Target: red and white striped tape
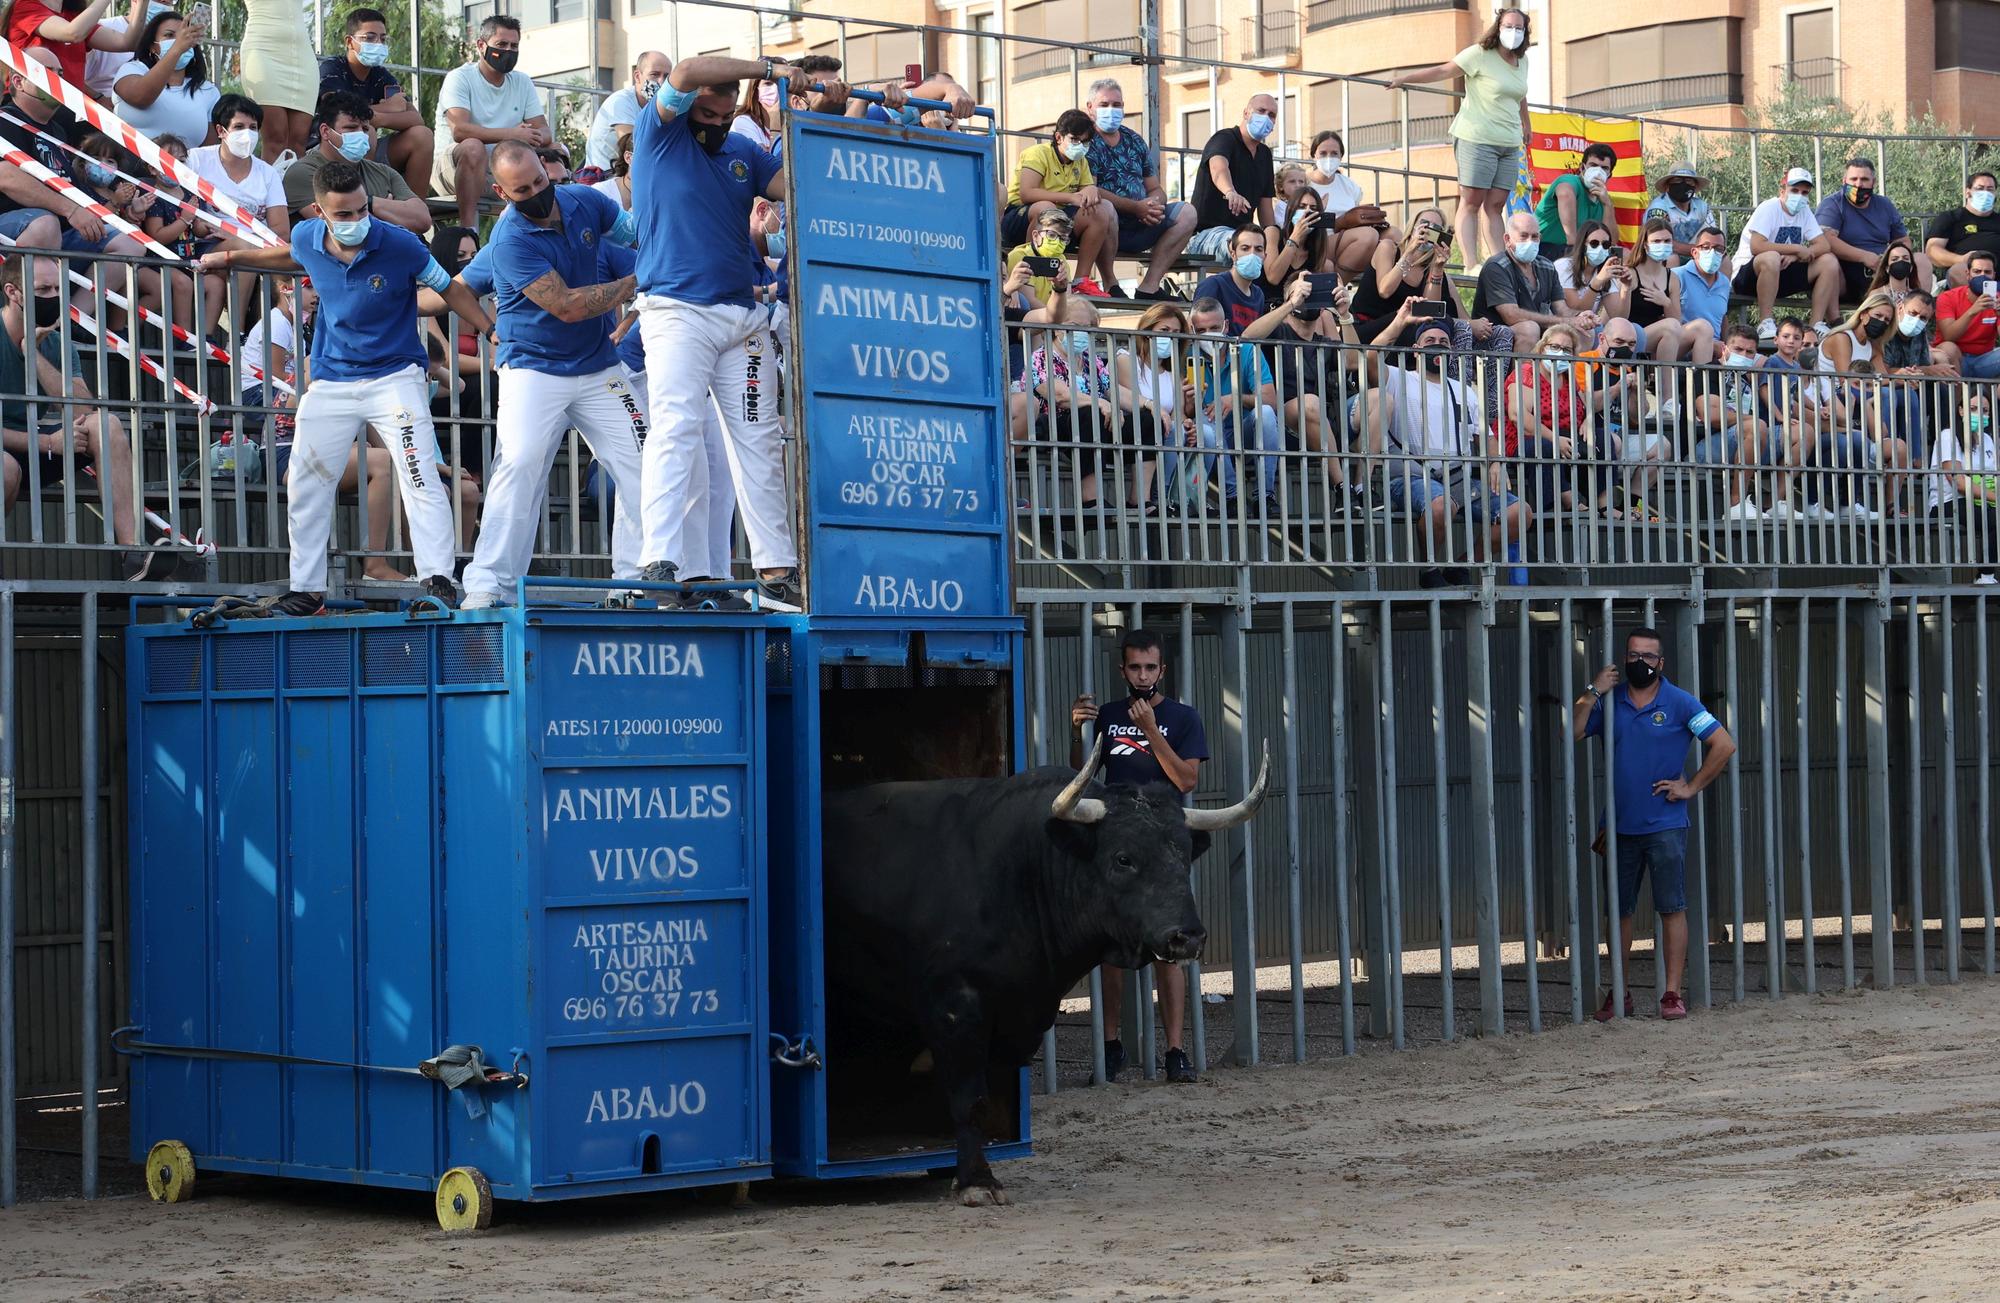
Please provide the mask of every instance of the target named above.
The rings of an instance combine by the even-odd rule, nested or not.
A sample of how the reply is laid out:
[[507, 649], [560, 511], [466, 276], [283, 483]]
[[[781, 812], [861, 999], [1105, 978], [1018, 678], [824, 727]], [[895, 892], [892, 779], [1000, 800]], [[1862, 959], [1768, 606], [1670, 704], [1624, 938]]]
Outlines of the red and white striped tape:
[[[232, 360], [230, 352], [177, 324], [170, 324], [157, 313], [141, 304], [135, 309], [143, 321], [170, 332], [172, 337], [191, 346], [212, 360], [226, 364]], [[107, 302], [129, 313], [136, 307], [123, 295], [106, 287], [103, 294]], [[72, 284], [94, 294], [97, 288], [96, 283], [72, 269], [67, 274]], [[263, 370], [247, 360], [238, 362], [243, 372], [260, 381], [268, 380]], [[282, 379], [272, 378], [267, 381], [277, 389], [289, 394], [296, 394], [295, 389]]]
[[194, 403], [201, 414], [213, 414], [216, 406], [204, 396], [177, 379], [143, 353], [136, 353], [126, 341], [114, 331], [100, 325], [94, 318], [72, 303], [69, 310], [70, 318], [103, 342], [119, 355], [135, 362], [140, 368], [169, 386], [182, 396]]
[[284, 243], [257, 215], [222, 193], [189, 166], [164, 151], [150, 139], [73, 86], [47, 66], [27, 57], [24, 50], [10, 41], [0, 40], [0, 65], [22, 77], [159, 172], [173, 176], [182, 186], [206, 200], [217, 210], [252, 230], [265, 243], [275, 245]]
[[67, 178], [55, 172], [22, 151], [10, 147], [0, 150], [0, 159], [14, 166], [97, 216], [113, 229], [131, 236], [147, 249], [170, 261], [182, 262], [178, 254], [145, 234], [143, 230], [94, 200]]
[[[215, 226], [226, 234], [238, 237], [253, 245], [262, 243], [260, 237], [231, 221], [207, 210], [185, 198], [176, 199], [166, 195], [150, 184], [112, 167], [113, 176], [131, 184], [143, 192], [175, 205], [181, 210]], [[31, 122], [8, 112], [0, 111], [0, 120], [19, 126], [45, 142], [85, 161], [103, 166], [102, 160], [97, 159]]]

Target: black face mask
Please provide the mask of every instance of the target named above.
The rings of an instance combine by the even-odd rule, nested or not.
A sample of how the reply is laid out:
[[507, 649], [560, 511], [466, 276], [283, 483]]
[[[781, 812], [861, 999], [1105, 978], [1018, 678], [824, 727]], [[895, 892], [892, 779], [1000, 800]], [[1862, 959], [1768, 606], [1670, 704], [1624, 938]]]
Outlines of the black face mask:
[[1692, 187], [1686, 184], [1670, 184], [1667, 188], [1668, 195], [1677, 202], [1684, 203], [1690, 198], [1693, 192]]
[[1634, 346], [1617, 345], [1605, 348], [1604, 355], [1607, 359], [1623, 360], [1632, 358], [1635, 354]]
[[547, 218], [556, 206], [556, 196], [555, 183], [552, 183], [528, 198], [511, 201], [513, 205], [525, 218], [539, 221]]
[[1888, 264], [1888, 274], [1892, 279], [1903, 280], [1910, 280], [1914, 274], [1914, 263], [1909, 261], [1895, 261]]
[[1623, 674], [1629, 686], [1638, 689], [1643, 689], [1652, 685], [1660, 675], [1660, 670], [1646, 661], [1634, 658], [1626, 661], [1623, 668]]
[[1424, 366], [1437, 371], [1442, 371], [1448, 359], [1449, 354], [1447, 349], [1436, 346], [1423, 346], [1419, 351]]
[[1134, 701], [1145, 700], [1150, 700], [1158, 694], [1159, 689], [1157, 684], [1150, 689], [1128, 684], [1129, 698]]
[[721, 151], [729, 133], [727, 124], [705, 123], [691, 123], [690, 131], [699, 146], [708, 154], [715, 155]]
[[518, 60], [518, 51], [490, 48], [484, 52], [484, 59], [490, 67], [503, 75], [511, 72], [516, 67]]
[[1886, 320], [1880, 319], [1872, 319], [1864, 324], [1863, 330], [1867, 338], [1871, 340], [1879, 339], [1888, 331], [1890, 323]]
[[34, 324], [37, 329], [45, 329], [57, 325], [63, 318], [63, 309], [59, 294], [39, 295], [28, 296], [28, 301], [33, 304], [33, 312]]

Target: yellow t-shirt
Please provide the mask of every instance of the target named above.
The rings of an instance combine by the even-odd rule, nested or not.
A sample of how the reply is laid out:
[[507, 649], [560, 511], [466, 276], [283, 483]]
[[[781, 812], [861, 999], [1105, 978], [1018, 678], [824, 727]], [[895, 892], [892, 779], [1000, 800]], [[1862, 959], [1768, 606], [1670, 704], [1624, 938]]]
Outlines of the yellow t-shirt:
[[1073, 162], [1063, 158], [1052, 144], [1046, 142], [1027, 148], [1019, 161], [1015, 178], [1010, 187], [1007, 203], [1010, 208], [1022, 204], [1020, 176], [1021, 169], [1035, 170], [1041, 177], [1041, 188], [1060, 193], [1072, 193], [1095, 183], [1087, 158]]
[[[1029, 284], [1032, 295], [1039, 302], [1045, 303], [1053, 292], [1054, 282], [1053, 277], [1031, 277]], [[1028, 244], [1022, 244], [1012, 249], [1005, 257], [1003, 279], [1010, 274], [1022, 259], [1033, 251]]]
[[1460, 52], [1453, 61], [1465, 74], [1464, 100], [1450, 130], [1456, 139], [1471, 143], [1510, 147], [1523, 145], [1520, 111], [1528, 90], [1525, 56], [1511, 66], [1501, 52], [1475, 44]]

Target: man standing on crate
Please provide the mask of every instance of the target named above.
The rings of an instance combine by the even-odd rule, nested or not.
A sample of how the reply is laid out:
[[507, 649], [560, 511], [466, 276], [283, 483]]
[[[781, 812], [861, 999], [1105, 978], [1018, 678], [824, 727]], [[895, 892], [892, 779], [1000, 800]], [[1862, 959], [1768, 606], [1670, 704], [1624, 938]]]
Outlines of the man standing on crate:
[[[1653, 900], [1660, 922], [1660, 953], [1664, 990], [1659, 1002], [1662, 1019], [1685, 1019], [1688, 1011], [1680, 993], [1689, 937], [1684, 865], [1689, 822], [1688, 804], [1720, 775], [1737, 748], [1732, 736], [1696, 697], [1666, 680], [1663, 641], [1655, 629], [1640, 626], [1626, 636], [1624, 666], [1605, 666], [1572, 705], [1573, 738], [1603, 736], [1607, 703], [1613, 712], [1611, 780], [1615, 803], [1621, 953], [1626, 981], [1624, 1015], [1633, 1016], [1630, 956], [1640, 877], [1650, 875]], [[1690, 739], [1704, 743], [1704, 761], [1692, 778], [1683, 778]], [[1613, 996], [1608, 992], [1595, 1019], [1606, 1022], [1614, 1018]]]
[[[1201, 764], [1209, 758], [1203, 722], [1196, 708], [1168, 697], [1163, 690], [1165, 659], [1161, 639], [1149, 630], [1136, 628], [1125, 635], [1120, 645], [1121, 669], [1128, 695], [1099, 707], [1091, 694], [1081, 694], [1072, 705], [1072, 767], [1080, 769], [1085, 761], [1080, 730], [1093, 722], [1105, 744], [1104, 783], [1138, 788], [1168, 785], [1183, 805], [1198, 783]], [[1167, 1079], [1176, 1083], [1195, 1082], [1198, 1075], [1183, 1046], [1188, 982], [1186, 970], [1178, 963], [1160, 959], [1154, 964], [1167, 1047], [1163, 1060]], [[1115, 1081], [1126, 1061], [1120, 1034], [1124, 981], [1122, 971], [1106, 968], [1101, 979], [1106, 1082]]]
[[[635, 124], [631, 195], [639, 232], [636, 303], [647, 356], [657, 361], [648, 371], [653, 434], [644, 451], [642, 503], [646, 540], [641, 577], [650, 582], [676, 582], [690, 557], [691, 537], [707, 521], [706, 476], [697, 475], [712, 396], [721, 419], [741, 517], [766, 607], [794, 610], [801, 608], [797, 555], [787, 505], [775, 344], [775, 288], [758, 285], [748, 221], [757, 197], [783, 202], [782, 162], [731, 129], [741, 79], [785, 80], [800, 90], [808, 76], [795, 66], [769, 61], [703, 56], [679, 62]], [[845, 94], [839, 83], [828, 83], [828, 93]]]
[[362, 173], [343, 159], [326, 163], [316, 176], [310, 217], [293, 228], [291, 246], [218, 250], [203, 256], [202, 270], [252, 269], [310, 276], [321, 302], [309, 362], [309, 384], [298, 403], [292, 455], [287, 475], [290, 591], [258, 603], [258, 614], [299, 617], [322, 613], [327, 582], [327, 553], [337, 489], [356, 439], [368, 425], [381, 432], [390, 446], [410, 532], [416, 566], [426, 595], [449, 604], [456, 601], [451, 495], [437, 473], [439, 457], [429, 406], [426, 354], [417, 324], [419, 287], [432, 288], [473, 329], [486, 334], [492, 326], [472, 292], [450, 278], [415, 234], [372, 218]]
[[509, 203], [488, 240], [499, 326], [498, 460], [489, 482], [485, 515], [472, 562], [465, 572], [466, 609], [505, 606], [530, 561], [549, 474], [566, 429], [575, 426], [617, 488], [612, 553], [614, 578], [636, 579], [642, 543], [639, 511], [641, 450], [647, 430], [643, 404], [624, 377], [611, 339], [617, 308], [634, 293], [634, 276], [606, 277], [603, 243], [630, 244], [637, 224], [612, 198], [591, 188], [552, 184], [538, 153], [520, 141], [497, 144], [490, 159], [496, 192]]

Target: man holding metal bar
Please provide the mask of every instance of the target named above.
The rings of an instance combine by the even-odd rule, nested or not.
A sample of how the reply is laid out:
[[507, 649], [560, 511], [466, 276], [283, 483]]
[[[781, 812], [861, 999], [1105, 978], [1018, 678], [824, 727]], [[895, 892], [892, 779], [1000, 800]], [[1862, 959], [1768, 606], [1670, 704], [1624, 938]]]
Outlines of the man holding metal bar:
[[428, 597], [455, 603], [451, 498], [435, 470], [440, 460], [429, 407], [425, 352], [417, 324], [419, 287], [433, 288], [472, 329], [487, 334], [492, 324], [469, 289], [451, 279], [416, 235], [371, 217], [363, 177], [353, 163], [343, 160], [324, 165], [316, 179], [313, 215], [293, 229], [294, 244], [256, 250], [224, 249], [203, 256], [203, 270], [252, 269], [310, 275], [321, 301], [310, 361], [310, 386], [299, 402], [289, 476], [290, 590], [260, 604], [263, 614], [306, 617], [322, 612], [336, 487], [355, 439], [370, 424], [383, 433], [395, 459], [419, 576]]
[[[1657, 630], [1641, 626], [1627, 634], [1625, 665], [1603, 667], [1572, 706], [1573, 739], [1604, 735], [1606, 697], [1615, 713], [1609, 743], [1609, 773], [1614, 799], [1622, 969], [1628, 975], [1623, 1014], [1631, 1018], [1634, 1008], [1629, 981], [1633, 923], [1641, 877], [1650, 874], [1653, 900], [1659, 918], [1664, 967], [1660, 1017], [1674, 1021], [1688, 1016], [1680, 992], [1688, 944], [1685, 865], [1689, 802], [1718, 777], [1738, 748], [1732, 736], [1699, 700], [1665, 678], [1664, 642]], [[1684, 778], [1689, 737], [1705, 743], [1703, 763], [1691, 778]], [[1602, 1022], [1614, 1018], [1613, 997], [1609, 992], [1595, 1017]]]

